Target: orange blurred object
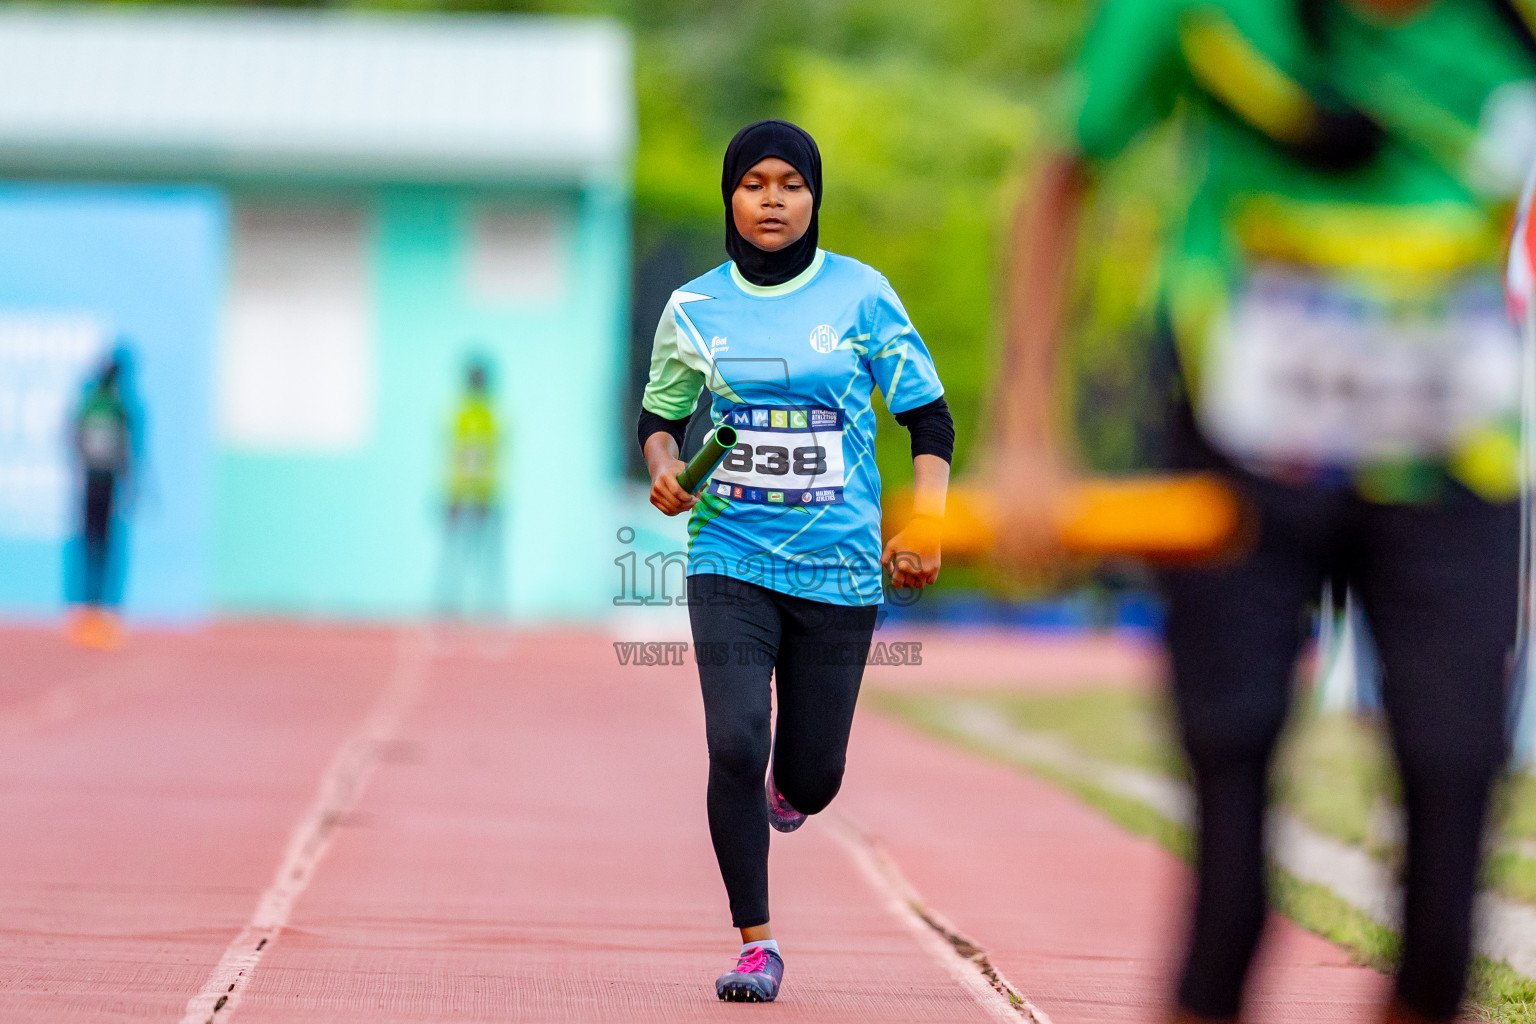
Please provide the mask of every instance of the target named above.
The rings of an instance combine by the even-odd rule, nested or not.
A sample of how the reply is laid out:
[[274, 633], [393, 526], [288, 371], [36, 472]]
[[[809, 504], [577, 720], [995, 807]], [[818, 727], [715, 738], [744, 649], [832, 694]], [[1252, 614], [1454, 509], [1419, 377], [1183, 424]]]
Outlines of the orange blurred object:
[[1179, 561], [1214, 557], [1229, 549], [1239, 537], [1243, 512], [1238, 498], [1219, 478], [1209, 475], [1180, 476], [1152, 476], [1088, 481], [1070, 491], [1057, 508], [1058, 536], [1063, 547], [1072, 553]]
[[[1056, 503], [1054, 515], [1057, 544], [1068, 554], [1103, 557], [1134, 557], [1156, 562], [1188, 562], [1217, 557], [1233, 547], [1242, 533], [1243, 518], [1241, 501], [1218, 477], [1206, 474], [1152, 475], [1084, 480], [1070, 488]], [[983, 558], [994, 553], [1001, 516], [996, 495], [989, 491], [961, 484], [950, 489], [946, 509], [943, 550], [946, 557]], [[888, 537], [910, 517], [911, 493], [907, 490], [892, 495], [885, 505]]]
[[68, 640], [77, 646], [96, 650], [116, 650], [122, 646], [125, 635], [121, 622], [115, 614], [100, 608], [87, 606], [77, 608], [72, 611], [66, 624], [65, 633]]

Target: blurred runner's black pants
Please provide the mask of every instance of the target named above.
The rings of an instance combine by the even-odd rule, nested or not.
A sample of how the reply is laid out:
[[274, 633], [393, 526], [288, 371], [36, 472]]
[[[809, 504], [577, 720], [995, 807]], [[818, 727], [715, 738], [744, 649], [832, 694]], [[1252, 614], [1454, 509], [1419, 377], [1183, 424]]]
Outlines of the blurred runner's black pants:
[[87, 605], [97, 606], [105, 603], [110, 550], [110, 532], [116, 482], [115, 474], [108, 470], [91, 469], [86, 472], [83, 529], [83, 567], [82, 598]]
[[[686, 579], [690, 614], [704, 702], [709, 759], [708, 818], [712, 841], [727, 891], [734, 927], [744, 928], [767, 924], [769, 831], [765, 786], [771, 747], [778, 790], [794, 809], [811, 815], [825, 809], [840, 789], [854, 711], [878, 613], [878, 606], [847, 606], [809, 600], [717, 574], [697, 574]], [[776, 732], [771, 731], [770, 675], [778, 698]]]
[[1265, 808], [1271, 759], [1287, 713], [1295, 660], [1308, 634], [1310, 609], [1327, 579], [1346, 581], [1360, 602], [1376, 641], [1384, 673], [1382, 699], [1403, 787], [1407, 826], [1403, 947], [1396, 994], [1400, 1005], [1432, 1021], [1453, 1020], [1464, 993], [1475, 890], [1490, 789], [1506, 757], [1507, 668], [1517, 617], [1519, 519], [1516, 504], [1491, 505], [1455, 484], [1435, 505], [1387, 505], [1367, 503], [1350, 490], [1288, 486], [1238, 470], [1208, 447], [1185, 409], [1167, 438], [1172, 468], [1218, 470], [1251, 502], [1259, 521], [1255, 546], [1234, 564], [1162, 573], [1168, 609], [1167, 633], [1179, 727], [1194, 779], [1199, 821], [1197, 892], [1178, 997], [1183, 1008], [1203, 1017], [1234, 1018], [1266, 913]]

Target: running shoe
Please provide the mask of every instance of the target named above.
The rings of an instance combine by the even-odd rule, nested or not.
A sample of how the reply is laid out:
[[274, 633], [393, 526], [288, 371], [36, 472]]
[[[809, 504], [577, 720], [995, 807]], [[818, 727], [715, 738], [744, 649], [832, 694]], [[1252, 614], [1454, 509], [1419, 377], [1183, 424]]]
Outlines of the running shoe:
[[775, 782], [771, 763], [765, 788], [769, 821], [773, 828], [782, 833], [794, 832], [807, 820], [807, 815], [796, 810], [779, 791]]
[[716, 980], [717, 997], [722, 1001], [743, 1002], [770, 1002], [775, 1000], [783, 978], [784, 964], [778, 952], [758, 946], [751, 949], [738, 959], [736, 968]]

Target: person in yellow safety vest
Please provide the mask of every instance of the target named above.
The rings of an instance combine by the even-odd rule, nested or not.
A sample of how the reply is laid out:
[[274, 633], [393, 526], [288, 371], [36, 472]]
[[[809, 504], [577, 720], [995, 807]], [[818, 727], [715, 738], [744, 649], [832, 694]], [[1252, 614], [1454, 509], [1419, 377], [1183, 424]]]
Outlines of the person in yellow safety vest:
[[450, 459], [448, 468], [445, 540], [439, 587], [439, 611], [446, 617], [467, 616], [476, 610], [474, 591], [479, 589], [478, 614], [493, 618], [503, 612], [504, 596], [498, 476], [499, 428], [491, 397], [486, 364], [477, 358], [468, 365], [464, 392], [452, 417]]

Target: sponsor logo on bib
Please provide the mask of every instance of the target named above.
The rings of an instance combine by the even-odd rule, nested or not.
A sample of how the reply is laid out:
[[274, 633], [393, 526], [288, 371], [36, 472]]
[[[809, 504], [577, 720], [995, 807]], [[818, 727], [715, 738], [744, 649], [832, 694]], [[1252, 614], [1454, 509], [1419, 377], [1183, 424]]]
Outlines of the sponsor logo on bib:
[[828, 325], [820, 325], [812, 331], [809, 340], [812, 348], [823, 355], [831, 352], [838, 346], [838, 338], [834, 328]]

